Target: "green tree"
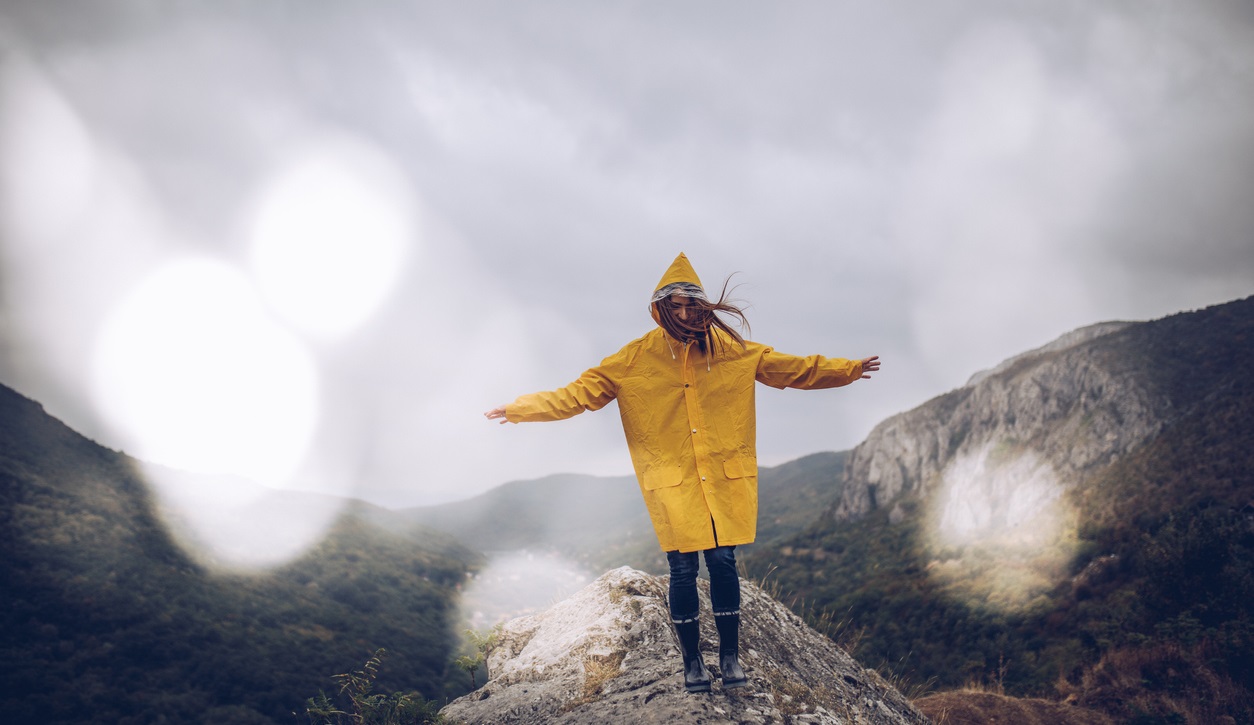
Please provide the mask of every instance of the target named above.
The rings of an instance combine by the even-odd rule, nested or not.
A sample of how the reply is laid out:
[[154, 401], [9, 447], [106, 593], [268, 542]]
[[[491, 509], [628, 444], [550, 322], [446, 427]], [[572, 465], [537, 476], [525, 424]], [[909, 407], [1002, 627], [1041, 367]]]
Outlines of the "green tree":
[[379, 648], [366, 662], [361, 670], [334, 675], [333, 679], [339, 683], [338, 699], [348, 701], [342, 705], [322, 692], [307, 701], [306, 714], [311, 725], [442, 725], [445, 721], [439, 714], [435, 703], [424, 698], [418, 693], [372, 693], [385, 650]]
[[499, 624], [491, 630], [483, 633], [468, 629], [464, 630], [470, 650], [468, 654], [460, 656], [454, 661], [456, 665], [467, 672], [471, 679], [472, 688], [477, 688], [475, 673], [482, 666], [485, 672], [485, 685], [488, 678], [486, 663], [486, 656], [496, 644], [499, 638], [501, 625]]

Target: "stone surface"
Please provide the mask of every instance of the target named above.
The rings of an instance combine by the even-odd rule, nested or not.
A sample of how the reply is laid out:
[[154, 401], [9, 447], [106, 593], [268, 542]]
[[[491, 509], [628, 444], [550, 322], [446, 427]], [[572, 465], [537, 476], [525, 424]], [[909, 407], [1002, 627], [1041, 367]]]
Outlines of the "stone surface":
[[749, 687], [724, 692], [718, 682], [717, 639], [708, 602], [708, 585], [702, 580], [702, 653], [716, 680], [712, 693], [688, 694], [682, 689], [681, 659], [666, 605], [667, 580], [624, 567], [608, 572], [576, 594], [541, 613], [507, 622], [488, 658], [488, 681], [483, 687], [447, 705], [442, 712], [450, 721], [465, 723], [838, 723], [923, 725], [929, 721], [874, 671], [868, 670], [755, 585], [742, 581], [742, 662], [750, 678]]
[[[979, 485], [1003, 490], [982, 490], [987, 500], [1004, 502], [1006, 510], [988, 512], [991, 519], [1013, 515], [1013, 508], [1032, 498], [1055, 497], [1081, 480], [1085, 472], [1107, 465], [1156, 435], [1170, 414], [1170, 403], [1142, 379], [1127, 375], [1120, 362], [1094, 341], [1130, 328], [1133, 323], [1105, 323], [1069, 333], [1053, 343], [1016, 357], [976, 376], [965, 386], [882, 422], [851, 454], [845, 469], [843, 495], [831, 512], [838, 521], [858, 518], [877, 508], [886, 507], [905, 494], [927, 498], [945, 483], [948, 468], [976, 462], [981, 472], [1000, 462], [1012, 467], [989, 476]], [[1012, 475], [1024, 457], [1030, 461], [1031, 475]], [[1051, 480], [1058, 490], [1043, 493], [1040, 485]]]

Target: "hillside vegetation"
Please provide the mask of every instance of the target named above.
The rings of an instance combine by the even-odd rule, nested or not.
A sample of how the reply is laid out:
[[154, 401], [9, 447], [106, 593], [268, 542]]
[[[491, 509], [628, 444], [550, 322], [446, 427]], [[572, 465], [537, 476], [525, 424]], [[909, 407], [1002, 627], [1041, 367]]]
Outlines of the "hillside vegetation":
[[347, 509], [322, 543], [292, 564], [266, 574], [228, 575], [206, 571], [180, 551], [154, 516], [151, 498], [129, 459], [82, 438], [9, 389], [0, 387], [0, 588], [6, 600], [0, 611], [0, 719], [8, 723], [290, 723], [307, 698], [334, 687], [330, 676], [358, 665], [377, 648], [386, 647], [389, 656], [378, 686], [386, 690], [417, 691], [432, 699], [466, 690], [465, 674], [449, 666], [454, 644], [455, 595], [478, 556], [444, 536], [415, 529], [394, 533], [365, 522], [365, 505]]
[[[968, 385], [887, 420], [851, 452], [822, 453], [759, 471], [759, 538], [740, 557], [750, 576], [869, 666], [877, 667], [909, 693], [946, 692], [936, 703], [955, 712], [984, 706], [963, 691], [1071, 702], [1123, 723], [1254, 722], [1254, 360], [1254, 298], [1150, 322], [1094, 325], [974, 377]], [[595, 573], [626, 564], [656, 574], [666, 570], [634, 479], [564, 475], [508, 484], [463, 503], [393, 512], [350, 501], [323, 542], [296, 561], [265, 574], [233, 575], [208, 570], [174, 543], [133, 460], [83, 439], [13, 391], [0, 387], [0, 584], [7, 597], [0, 619], [0, 714], [14, 723], [289, 722], [317, 692], [382, 648], [388, 653], [376, 687], [441, 700], [469, 690], [469, 675], [455, 666], [457, 598], [491, 553], [522, 549], [556, 552]], [[986, 538], [946, 538], [937, 534], [956, 521], [993, 531]], [[1048, 536], [1028, 526], [1041, 511], [1051, 512]]]
[[[1063, 500], [1069, 513], [1061, 534], [1043, 547], [1009, 547], [938, 543], [930, 528], [941, 490], [921, 484], [857, 517], [842, 517], [835, 506], [806, 530], [776, 547], [758, 547], [745, 559], [753, 575], [766, 578], [834, 637], [847, 642], [862, 661], [882, 668], [919, 690], [944, 690], [972, 686], [1016, 695], [1064, 698], [1102, 710], [1123, 722], [1185, 722], [1254, 721], [1254, 476], [1254, 298], [1125, 328], [1087, 343], [1084, 355], [1105, 359], [1123, 379], [1144, 385], [1159, 402], [1159, 433], [1112, 463], [1079, 471], [1066, 484]], [[1020, 596], [1012, 602], [1004, 598], [1011, 589]]]

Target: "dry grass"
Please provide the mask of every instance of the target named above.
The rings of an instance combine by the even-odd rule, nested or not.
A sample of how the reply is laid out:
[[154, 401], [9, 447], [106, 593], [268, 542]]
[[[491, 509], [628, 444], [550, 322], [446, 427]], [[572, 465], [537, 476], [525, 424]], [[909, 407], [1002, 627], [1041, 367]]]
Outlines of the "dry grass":
[[1121, 648], [1107, 652], [1098, 664], [1086, 671], [1078, 685], [1067, 685], [1071, 696], [1078, 704], [1104, 711], [1119, 719], [1129, 719], [1140, 716], [1172, 718], [1190, 725], [1210, 725], [1214, 723], [1246, 721], [1254, 712], [1250, 693], [1213, 668], [1209, 661], [1215, 654], [1203, 643], [1191, 648], [1168, 644]]
[[584, 658], [583, 664], [585, 673], [582, 691], [579, 697], [569, 702], [563, 707], [563, 711], [569, 711], [577, 707], [596, 701], [601, 695], [604, 684], [622, 674], [621, 666], [627, 652], [619, 651], [606, 655], [590, 655]]
[[980, 693], [1006, 696], [1004, 681], [1010, 663], [1004, 656], [999, 654], [998, 667], [989, 679], [982, 678], [974, 679], [968, 679], [958, 691], [969, 693]]
[[833, 692], [824, 687], [812, 688], [798, 680], [786, 677], [782, 671], [776, 670], [767, 673], [765, 678], [776, 708], [787, 720], [809, 712], [808, 702], [831, 702], [836, 699]]
[[[837, 619], [834, 612], [826, 608], [817, 608], [807, 603], [803, 597], [787, 596], [778, 582], [767, 582], [778, 567], [773, 564], [759, 580], [752, 580], [767, 596], [785, 605], [788, 609], [796, 614], [811, 628], [827, 637], [848, 654], [854, 655], [866, 633], [866, 627], [855, 627], [851, 618]], [[742, 578], [748, 578], [746, 573], [742, 572]]]
[[1112, 725], [1112, 720], [1103, 713], [1059, 703], [1035, 699], [1020, 699], [987, 692], [956, 691], [935, 694], [912, 701], [935, 725], [985, 725], [989, 723], [1012, 723], [1016, 725]]

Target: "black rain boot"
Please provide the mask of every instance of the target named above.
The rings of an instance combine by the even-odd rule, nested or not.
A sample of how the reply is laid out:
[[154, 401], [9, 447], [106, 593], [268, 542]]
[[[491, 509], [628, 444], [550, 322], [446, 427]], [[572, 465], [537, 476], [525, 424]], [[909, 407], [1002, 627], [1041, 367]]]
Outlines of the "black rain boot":
[[715, 622], [720, 638], [719, 652], [720, 656], [720, 669], [722, 677], [722, 684], [724, 689], [734, 689], [744, 687], [748, 684], [748, 678], [738, 660], [739, 640], [739, 612], [731, 613], [715, 613]]
[[685, 690], [690, 693], [707, 692], [711, 691], [711, 677], [702, 659], [699, 649], [700, 634], [699, 629], [699, 620], [695, 618], [691, 620], [673, 624], [677, 633], [684, 665], [684, 682]]

